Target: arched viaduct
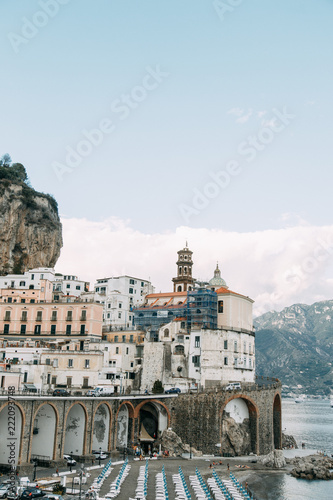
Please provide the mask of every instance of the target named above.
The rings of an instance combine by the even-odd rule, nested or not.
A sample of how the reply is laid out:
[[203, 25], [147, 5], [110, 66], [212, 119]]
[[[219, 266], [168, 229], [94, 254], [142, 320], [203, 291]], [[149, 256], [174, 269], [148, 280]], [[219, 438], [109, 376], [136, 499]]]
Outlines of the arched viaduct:
[[[229, 412], [242, 413], [247, 418], [250, 431], [250, 451], [256, 454], [264, 454], [281, 447], [281, 384], [277, 382], [261, 388], [254, 384], [241, 392], [206, 392], [195, 394], [132, 396], [96, 398], [90, 397], [14, 396], [15, 404], [5, 396], [0, 396], [0, 465], [8, 464], [9, 453], [14, 450], [10, 457], [15, 456], [15, 463], [21, 467], [28, 465], [34, 456], [44, 456], [55, 462], [62, 460], [64, 454], [71, 454], [75, 457], [88, 458], [92, 451], [101, 449], [110, 451], [130, 448], [140, 442], [144, 446], [153, 446], [155, 441], [165, 429], [171, 427], [183, 440], [204, 453], [223, 452], [226, 444], [223, 423]], [[215, 447], [218, 443], [220, 450]]]

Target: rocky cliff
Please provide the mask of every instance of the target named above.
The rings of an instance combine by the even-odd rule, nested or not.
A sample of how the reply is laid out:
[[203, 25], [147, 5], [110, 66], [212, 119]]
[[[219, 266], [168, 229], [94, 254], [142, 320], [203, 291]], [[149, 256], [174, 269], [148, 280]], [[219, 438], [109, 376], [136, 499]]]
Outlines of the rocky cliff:
[[8, 273], [20, 273], [35, 267], [53, 267], [59, 257], [62, 244], [62, 228], [58, 213], [57, 204], [52, 196], [43, 194], [36, 191], [23, 182], [15, 181], [0, 176], [0, 274], [4, 275]]
[[272, 376], [280, 379], [287, 392], [294, 391], [305, 392], [311, 394], [330, 394], [333, 375], [332, 365], [333, 347], [333, 300], [327, 300], [310, 305], [298, 304], [288, 307], [279, 312], [269, 312], [255, 319], [254, 323], [256, 327], [256, 352], [257, 376]]

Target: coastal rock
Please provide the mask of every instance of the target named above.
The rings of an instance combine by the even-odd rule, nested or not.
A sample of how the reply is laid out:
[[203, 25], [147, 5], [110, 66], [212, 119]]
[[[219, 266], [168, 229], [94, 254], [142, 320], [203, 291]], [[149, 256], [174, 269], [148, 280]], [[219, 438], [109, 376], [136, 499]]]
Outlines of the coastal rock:
[[268, 467], [280, 469], [280, 468], [284, 468], [286, 466], [286, 462], [282, 450], [273, 450], [272, 452], [267, 455], [259, 457], [258, 462]]
[[249, 420], [245, 419], [242, 423], [236, 423], [232, 417], [227, 417], [223, 419], [223, 425], [222, 432], [225, 437], [223, 445], [223, 452], [228, 453], [232, 456], [248, 455], [251, 451], [251, 445], [249, 424]]
[[297, 443], [295, 439], [292, 435], [289, 435], [282, 433], [282, 449], [289, 449], [293, 448], [298, 449]]
[[315, 456], [310, 456], [301, 458], [296, 456], [293, 462], [295, 466], [291, 471], [291, 475], [297, 478], [298, 477], [308, 479], [322, 479], [324, 480], [333, 479], [333, 474], [331, 471], [333, 468], [333, 460], [327, 457], [317, 455]]
[[20, 274], [29, 269], [40, 267], [54, 267], [59, 257], [62, 244], [62, 228], [58, 213], [57, 204], [53, 197], [40, 193], [23, 183], [12, 182], [7, 179], [0, 179], [0, 274], [4, 275], [9, 273]]
[[[182, 456], [183, 453], [190, 453], [190, 448], [189, 444], [183, 443], [180, 437], [174, 432], [170, 429], [166, 429], [163, 433], [160, 439], [156, 444], [161, 444], [162, 451], [168, 451], [170, 457]], [[193, 456], [202, 456], [202, 452], [199, 451], [192, 447], [191, 448], [191, 452]]]

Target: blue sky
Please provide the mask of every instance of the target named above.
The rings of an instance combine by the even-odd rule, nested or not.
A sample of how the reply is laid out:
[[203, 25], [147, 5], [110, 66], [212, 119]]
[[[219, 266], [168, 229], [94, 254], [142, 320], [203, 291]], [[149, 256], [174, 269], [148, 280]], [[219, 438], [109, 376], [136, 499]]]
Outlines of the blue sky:
[[[331, 220], [332, 152], [332, 90], [333, 2], [329, 0], [247, 0], [241, 1], [143, 0], [139, 2], [124, 0], [23, 0], [1, 0], [0, 7], [2, 77], [0, 107], [1, 117], [0, 150], [26, 166], [33, 186], [56, 197], [63, 219], [83, 219], [98, 223], [113, 217], [126, 222], [133, 232], [152, 235], [176, 233], [178, 228], [200, 229], [262, 235], [268, 230], [281, 231], [291, 226], [307, 225], [311, 227], [330, 226]], [[112, 132], [103, 133], [75, 168], [65, 162], [68, 149], [77, 151], [79, 143], [105, 120], [112, 124]], [[134, 96], [124, 118], [116, 106], [126, 95]], [[220, 186], [212, 181], [212, 175], [227, 171], [228, 181]], [[245, 155], [245, 144], [254, 138], [261, 149]], [[149, 89], [141, 88], [154, 71], [163, 75], [149, 81]], [[293, 116], [284, 123], [276, 117], [284, 113]], [[222, 251], [213, 253], [212, 260], [224, 260]], [[53, 17], [44, 12], [53, 7]], [[67, 168], [59, 173], [59, 164]], [[230, 162], [238, 163], [231, 170]]]

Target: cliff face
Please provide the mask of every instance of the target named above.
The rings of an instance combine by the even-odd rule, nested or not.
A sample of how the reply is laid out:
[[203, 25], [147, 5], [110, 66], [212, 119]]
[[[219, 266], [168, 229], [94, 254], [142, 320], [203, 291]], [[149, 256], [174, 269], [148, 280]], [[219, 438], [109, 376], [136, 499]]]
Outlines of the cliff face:
[[6, 179], [0, 179], [0, 274], [4, 275], [8, 273], [22, 273], [29, 269], [36, 267], [53, 267], [59, 257], [62, 244], [62, 229], [55, 200], [50, 196], [37, 192], [23, 183], [16, 183]]

